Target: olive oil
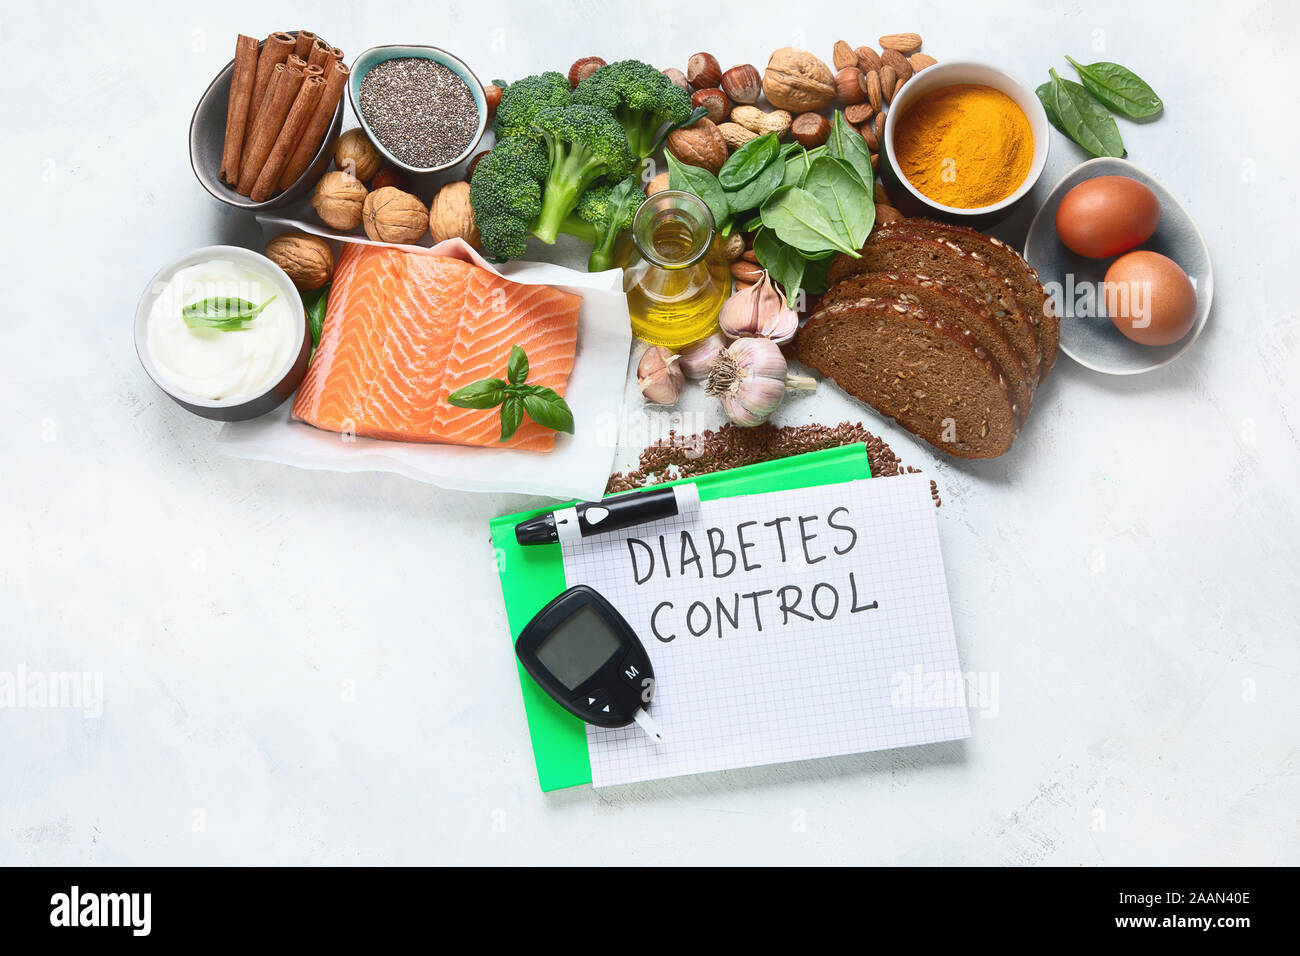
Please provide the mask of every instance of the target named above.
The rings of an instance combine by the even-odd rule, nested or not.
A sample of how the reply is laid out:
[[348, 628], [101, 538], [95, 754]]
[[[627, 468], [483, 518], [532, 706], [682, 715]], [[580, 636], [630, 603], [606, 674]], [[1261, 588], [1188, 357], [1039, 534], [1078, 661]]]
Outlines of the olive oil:
[[715, 247], [713, 221], [706, 205], [691, 193], [667, 190], [648, 199], [638, 211], [633, 224], [633, 237], [638, 255], [624, 271], [624, 284], [633, 332], [648, 343], [678, 350], [708, 336], [717, 329], [717, 316], [730, 291], [730, 272], [727, 262]]

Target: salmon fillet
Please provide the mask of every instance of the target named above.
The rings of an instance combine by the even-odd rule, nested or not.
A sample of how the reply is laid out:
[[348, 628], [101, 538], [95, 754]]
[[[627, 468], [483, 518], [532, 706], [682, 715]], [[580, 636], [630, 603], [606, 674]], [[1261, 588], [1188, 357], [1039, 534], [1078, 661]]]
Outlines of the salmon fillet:
[[501, 443], [499, 410], [457, 409], [446, 401], [451, 392], [486, 377], [505, 378], [510, 349], [517, 344], [527, 352], [530, 368], [528, 383], [547, 386], [563, 395], [575, 360], [580, 296], [540, 285], [520, 285], [462, 260], [348, 243], [337, 264], [318, 348], [292, 406], [293, 417], [322, 429], [387, 440], [446, 443], [551, 451], [556, 433], [526, 418], [509, 442]]

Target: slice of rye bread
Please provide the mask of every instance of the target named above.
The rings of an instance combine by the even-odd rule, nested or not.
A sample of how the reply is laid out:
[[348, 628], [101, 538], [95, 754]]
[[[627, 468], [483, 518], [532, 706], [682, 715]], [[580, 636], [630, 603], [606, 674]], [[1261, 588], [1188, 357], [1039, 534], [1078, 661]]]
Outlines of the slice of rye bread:
[[1022, 311], [1039, 319], [1036, 329], [1040, 356], [1039, 381], [1055, 364], [1059, 343], [1059, 316], [1036, 271], [1019, 253], [999, 240], [969, 228], [925, 219], [904, 219], [881, 227], [937, 238], [949, 239], [966, 251], [983, 255], [992, 267], [1009, 280]]
[[1009, 387], [989, 357], [980, 358], [970, 333], [920, 307], [887, 300], [842, 300], [822, 307], [810, 318], [796, 339], [797, 356], [802, 362], [837, 382], [844, 390], [940, 450], [960, 458], [994, 458], [1009, 450], [1018, 431]]
[[930, 277], [911, 274], [871, 273], [845, 279], [829, 290], [822, 300], [823, 305], [848, 299], [883, 299], [921, 306], [936, 316], [970, 332], [980, 357], [990, 356], [1010, 387], [1018, 424], [1023, 425], [1031, 407], [1033, 394], [1026, 367], [1006, 337], [989, 307], [959, 290]]
[[844, 255], [837, 256], [830, 267], [828, 281], [830, 286], [855, 275], [877, 272], [917, 274], [931, 276], [989, 305], [1005, 334], [1028, 371], [1030, 388], [1037, 388], [1038, 345], [1032, 321], [1022, 313], [1009, 281], [996, 272], [983, 257], [963, 250], [952, 241], [881, 229], [870, 236], [857, 259]]

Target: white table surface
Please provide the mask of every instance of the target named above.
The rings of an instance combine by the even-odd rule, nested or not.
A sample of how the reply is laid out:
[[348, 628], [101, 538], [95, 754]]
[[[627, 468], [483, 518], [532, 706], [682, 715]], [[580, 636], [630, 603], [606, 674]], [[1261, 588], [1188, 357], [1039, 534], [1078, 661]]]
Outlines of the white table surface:
[[[298, 4], [228, 0], [199, 13], [156, 2], [127, 15], [87, 3], [7, 9], [0, 21], [4, 84], [6, 254], [0, 520], [0, 671], [102, 673], [104, 714], [32, 707], [0, 709], [0, 863], [802, 862], [950, 864], [1299, 863], [1297, 593], [1300, 320], [1294, 298], [1297, 137], [1291, 115], [1300, 21], [1293, 3], [909, 3], [906, 16], [851, 3], [747, 4], [745, 16], [701, 16], [698, 4], [341, 3]], [[1170, 368], [1137, 378], [1103, 378], [1061, 358], [1013, 452], [993, 463], [949, 461], [824, 385], [819, 398], [787, 405], [778, 421], [860, 419], [940, 483], [940, 528], [963, 667], [997, 681], [996, 707], [973, 711], [973, 737], [964, 743], [746, 770], [596, 791], [538, 792], [486, 522], [530, 502], [525, 497], [455, 494], [388, 475], [337, 475], [227, 459], [213, 445], [217, 426], [178, 409], [149, 382], [134, 356], [129, 326], [137, 294], [164, 259], [216, 241], [261, 246], [252, 218], [214, 202], [188, 169], [186, 131], [193, 105], [241, 33], [297, 27], [311, 27], [353, 54], [378, 42], [429, 42], [458, 52], [482, 77], [515, 77], [593, 54], [681, 66], [698, 49], [763, 66], [771, 49], [795, 41], [828, 59], [832, 42], [916, 29], [936, 57], [989, 59], [1036, 83], [1068, 53], [1132, 65], [1165, 97], [1165, 116], [1144, 126], [1120, 122], [1132, 158], [1180, 194], [1206, 234], [1217, 272], [1215, 311], [1198, 345]], [[1083, 157], [1058, 134], [1041, 192]]]

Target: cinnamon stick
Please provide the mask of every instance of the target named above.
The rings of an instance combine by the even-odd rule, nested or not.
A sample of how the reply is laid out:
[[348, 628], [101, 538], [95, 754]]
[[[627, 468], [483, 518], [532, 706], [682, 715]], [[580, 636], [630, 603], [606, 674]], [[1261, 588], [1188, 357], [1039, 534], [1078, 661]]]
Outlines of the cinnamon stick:
[[337, 47], [333, 47], [330, 51], [328, 59], [328, 63], [331, 64], [335, 62], [340, 62], [344, 56], [344, 51]]
[[332, 48], [323, 40], [318, 37], [312, 43], [310, 54], [307, 59], [309, 65], [314, 65], [325, 66], [328, 60]]
[[326, 85], [314, 112], [288, 162], [278, 184], [281, 190], [287, 189], [306, 171], [332, 123], [335, 112], [348, 80], [350, 70], [339, 61], [325, 75]]
[[229, 94], [225, 136], [220, 173], [222, 180], [232, 185], [237, 184], [246, 126], [256, 78], [259, 44], [257, 38], [238, 34]]
[[306, 59], [308, 56], [313, 43], [317, 39], [317, 35], [313, 32], [305, 30], [300, 30], [297, 35], [294, 51], [294, 54], [302, 58]]
[[279, 134], [304, 78], [302, 69], [282, 63], [275, 66], [272, 79], [266, 90], [249, 146], [246, 150], [241, 166], [238, 191], [241, 195], [250, 196], [267, 158]]
[[264, 42], [257, 63], [257, 72], [246, 123], [243, 149], [246, 154], [255, 127], [258, 113], [264, 100], [265, 92], [271, 80], [275, 65], [284, 63], [293, 50], [296, 42], [294, 37], [284, 32], [272, 33]]
[[317, 76], [322, 78], [324, 75], [324, 69], [320, 66], [313, 66], [309, 65], [305, 71], [305, 77]]
[[279, 191], [278, 183], [286, 164], [298, 142], [317, 105], [326, 85], [325, 79], [321, 76], [305, 76], [283, 125], [255, 183], [250, 198], [255, 202], [263, 202]]

